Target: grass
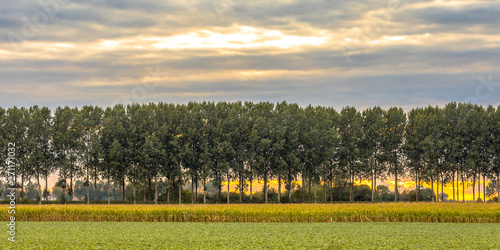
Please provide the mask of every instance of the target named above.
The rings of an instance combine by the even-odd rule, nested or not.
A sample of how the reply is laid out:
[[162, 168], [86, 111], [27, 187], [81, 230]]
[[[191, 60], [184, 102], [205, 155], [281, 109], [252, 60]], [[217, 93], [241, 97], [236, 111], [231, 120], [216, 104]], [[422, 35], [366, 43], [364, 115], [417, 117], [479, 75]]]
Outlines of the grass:
[[[368, 204], [363, 204], [246, 204], [224, 205], [40, 205], [19, 205], [16, 209], [16, 220], [21, 221], [105, 221], [128, 222], [424, 222], [459, 223], [500, 223], [500, 204], [496, 203], [383, 203]], [[8, 214], [5, 213], [3, 220], [8, 220]]]
[[17, 227], [17, 243], [7, 242], [6, 236], [2, 238], [0, 248], [7, 249], [354, 249], [442, 249], [446, 248], [455, 249], [499, 249], [500, 224], [442, 223], [187, 223], [113, 222], [20, 222]]

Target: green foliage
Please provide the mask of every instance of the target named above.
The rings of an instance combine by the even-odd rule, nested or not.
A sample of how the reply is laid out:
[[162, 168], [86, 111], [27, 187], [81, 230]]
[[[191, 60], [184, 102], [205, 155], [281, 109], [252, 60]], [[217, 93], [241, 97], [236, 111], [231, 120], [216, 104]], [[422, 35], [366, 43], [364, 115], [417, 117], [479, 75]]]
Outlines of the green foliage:
[[[91, 222], [20, 222], [16, 245], [7, 241], [7, 237], [2, 238], [1, 245], [7, 249], [66, 249], [70, 247], [78, 249], [213, 249], [370, 249], [493, 249], [498, 247], [496, 239], [500, 229], [498, 224], [394, 223], [238, 223], [174, 223], [132, 222], [109, 223]], [[59, 237], [50, 237], [56, 231]]]
[[[106, 198], [117, 200], [125, 199], [154, 201], [157, 194], [168, 199], [170, 203], [184, 200], [191, 203], [208, 202], [227, 202], [227, 196], [222, 198], [223, 182], [236, 182], [239, 193], [237, 202], [243, 202], [248, 181], [265, 180], [262, 191], [263, 202], [319, 202], [343, 200], [347, 186], [350, 201], [367, 200], [367, 193], [372, 201], [377, 201], [375, 189], [354, 186], [355, 180], [372, 180], [375, 187], [377, 180], [394, 177], [395, 182], [407, 176], [412, 177], [420, 188], [423, 183], [458, 183], [500, 179], [500, 112], [498, 108], [462, 103], [449, 103], [444, 108], [432, 107], [416, 108], [406, 113], [401, 108], [393, 107], [387, 110], [376, 107], [361, 110], [348, 106], [339, 112], [329, 107], [314, 106], [301, 107], [296, 103], [246, 102], [190, 102], [186, 105], [161, 103], [118, 105], [104, 109], [93, 106], [85, 106], [81, 108], [57, 107], [53, 114], [49, 108], [34, 106], [27, 108], [0, 108], [0, 157], [6, 158], [6, 142], [16, 142], [17, 178], [21, 196], [33, 199], [44, 195], [48, 176], [56, 172], [65, 184], [63, 188], [71, 200], [87, 197], [89, 201], [103, 199], [96, 190], [99, 182], [107, 182]], [[304, 187], [294, 187], [294, 182], [299, 180], [317, 190], [311, 196]], [[411, 199], [414, 193], [394, 191], [394, 198]], [[427, 199], [429, 191], [416, 189], [415, 200]], [[284, 184], [274, 191], [269, 190], [269, 180], [277, 180]], [[36, 184], [39, 194], [31, 194], [26, 185], [31, 182]], [[188, 197], [178, 196], [179, 187], [190, 190]], [[84, 187], [77, 192], [75, 186], [78, 181], [91, 184]], [[123, 195], [123, 190], [128, 183], [136, 184]], [[488, 187], [487, 196], [495, 196], [494, 190]], [[260, 203], [260, 195], [250, 198]]]

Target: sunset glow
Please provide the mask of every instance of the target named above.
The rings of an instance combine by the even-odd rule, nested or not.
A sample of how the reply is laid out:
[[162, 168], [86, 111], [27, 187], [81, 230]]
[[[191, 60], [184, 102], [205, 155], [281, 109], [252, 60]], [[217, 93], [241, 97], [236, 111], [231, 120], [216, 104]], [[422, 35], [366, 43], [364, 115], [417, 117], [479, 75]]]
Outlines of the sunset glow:
[[[400, 193], [406, 190], [410, 191], [415, 189], [416, 186], [415, 181], [398, 181], [398, 189]], [[473, 201], [473, 181], [469, 181], [464, 183], [466, 188], [465, 191], [465, 201]], [[480, 182], [476, 181], [475, 186], [475, 200], [479, 198], [483, 199], [483, 195], [484, 186], [482, 181]], [[254, 180], [252, 183], [252, 193], [262, 192], [264, 184], [264, 180]], [[451, 183], [444, 185], [444, 192], [448, 197], [449, 201], [453, 199], [453, 187]], [[393, 180], [385, 180], [387, 181], [378, 180], [376, 185], [384, 185], [389, 187], [389, 190], [394, 191], [395, 186]], [[457, 189], [457, 183], [455, 183], [455, 195], [461, 202], [463, 199], [462, 184], [461, 180]], [[356, 180], [354, 185], [365, 185], [371, 187], [372, 183], [370, 180]], [[268, 183], [268, 188], [272, 188], [278, 190], [278, 180], [270, 180]], [[239, 192], [236, 188], [238, 181], [230, 181], [230, 192]], [[432, 189], [431, 184], [429, 183], [422, 182], [422, 186], [425, 188]], [[293, 181], [293, 183], [296, 187], [300, 187], [302, 185], [302, 181]], [[227, 181], [222, 183], [222, 189], [227, 192]], [[282, 185], [282, 193], [286, 192], [285, 183], [283, 180]], [[436, 196], [438, 195], [436, 186], [438, 183], [435, 182], [433, 186]], [[439, 199], [442, 191], [441, 188], [441, 183], [439, 183]], [[249, 189], [246, 189], [244, 193], [247, 195], [249, 194]], [[478, 185], [481, 190], [481, 196], [479, 197]], [[491, 181], [486, 181], [486, 185], [490, 185]], [[202, 193], [202, 188], [200, 188], [198, 192]], [[250, 185], [249, 180], [245, 184]], [[494, 196], [486, 196], [488, 199]], [[323, 183], [319, 184], [323, 186]], [[458, 189], [458, 195], [456, 194]]]

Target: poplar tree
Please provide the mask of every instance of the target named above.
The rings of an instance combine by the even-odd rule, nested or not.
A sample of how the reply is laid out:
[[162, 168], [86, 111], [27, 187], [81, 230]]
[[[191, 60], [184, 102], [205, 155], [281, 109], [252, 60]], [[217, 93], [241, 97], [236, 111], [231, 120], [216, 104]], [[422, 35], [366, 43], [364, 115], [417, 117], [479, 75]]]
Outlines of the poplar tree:
[[373, 203], [376, 199], [376, 195], [377, 179], [378, 178], [385, 173], [385, 166], [382, 160], [382, 147], [381, 142], [383, 133], [384, 125], [384, 111], [380, 107], [376, 106], [376, 107], [365, 109], [362, 114], [363, 118], [363, 143], [365, 151], [365, 157], [367, 157], [370, 175], [371, 183], [371, 199]]
[[349, 192], [349, 201], [353, 202], [353, 188], [355, 180], [355, 177], [358, 172], [361, 157], [362, 117], [360, 113], [353, 107], [346, 107], [341, 110], [338, 131], [340, 138], [339, 162], [347, 171], [349, 178], [349, 183], [350, 187]]
[[78, 150], [79, 146], [78, 142], [81, 135], [81, 130], [78, 126], [79, 120], [77, 108], [72, 109], [67, 106], [63, 108], [60, 107], [56, 109], [54, 120], [54, 127], [55, 131], [53, 141], [54, 139], [54, 146], [56, 163], [58, 167], [59, 175], [60, 179], [66, 181], [69, 177], [70, 181], [70, 186], [65, 185], [66, 191], [70, 196], [70, 201], [73, 201], [73, 180], [75, 177], [79, 177], [81, 170], [79, 164]]
[[386, 154], [385, 158], [389, 165], [388, 171], [394, 177], [395, 183], [395, 202], [397, 202], [399, 193], [398, 190], [398, 178], [405, 173], [405, 167], [402, 163], [401, 155], [402, 151], [403, 145], [404, 132], [406, 123], [406, 115], [402, 109], [403, 108], [392, 107], [386, 112], [384, 123], [385, 123], [384, 130], [383, 142], [384, 154]]
[[274, 137], [272, 128], [274, 104], [267, 102], [261, 102], [254, 106], [252, 118], [253, 122], [253, 126], [251, 136], [251, 141], [254, 146], [253, 150], [254, 152], [254, 163], [255, 161], [254, 169], [257, 176], [262, 178], [264, 183], [263, 189], [264, 195], [264, 202], [268, 204], [268, 182], [271, 177], [272, 179], [272, 165], [273, 147], [272, 143]]
[[101, 140], [100, 136], [103, 112], [101, 108], [90, 106], [85, 106], [80, 110], [81, 122], [78, 126], [82, 129], [82, 134], [80, 144], [80, 153], [85, 172], [85, 180], [87, 192], [87, 204], [90, 204], [90, 193], [91, 175], [93, 175], [95, 192], [94, 201], [97, 201], [97, 183], [99, 174], [98, 170], [98, 166], [100, 162], [101, 154], [100, 142]]

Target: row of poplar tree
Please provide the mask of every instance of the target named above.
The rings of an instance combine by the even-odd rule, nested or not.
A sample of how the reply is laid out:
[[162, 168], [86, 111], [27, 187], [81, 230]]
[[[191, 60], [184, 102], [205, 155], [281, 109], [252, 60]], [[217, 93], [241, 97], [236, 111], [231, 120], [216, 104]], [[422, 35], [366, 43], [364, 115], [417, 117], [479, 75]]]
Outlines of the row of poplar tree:
[[[154, 201], [158, 200], [158, 181], [166, 181], [167, 199], [174, 195], [181, 200], [182, 186], [190, 182], [194, 203], [200, 187], [206, 202], [206, 184], [210, 181], [216, 184], [218, 202], [223, 188], [222, 183], [235, 182], [241, 198], [245, 190], [249, 187], [251, 200], [253, 180], [260, 180], [264, 182], [263, 193], [267, 204], [269, 180], [278, 180], [278, 202], [282, 194], [282, 183], [289, 196], [296, 180], [324, 186], [324, 193], [342, 183], [350, 185], [350, 200], [353, 201], [353, 186], [356, 180], [372, 180], [372, 201], [376, 193], [376, 180], [393, 178], [396, 184], [402, 177], [411, 177], [416, 183], [417, 201], [423, 182], [432, 184], [432, 189], [443, 195], [444, 184], [453, 184], [453, 200], [465, 199], [466, 184], [475, 187], [478, 181], [500, 181], [500, 108], [484, 107], [467, 103], [450, 103], [443, 107], [416, 108], [406, 113], [402, 108], [394, 107], [387, 110], [377, 107], [360, 110], [347, 106], [339, 112], [330, 107], [314, 106], [301, 107], [295, 103], [245, 102], [191, 102], [186, 105], [161, 103], [121, 105], [105, 108], [86, 106], [80, 108], [60, 107], [54, 110], [44, 107], [16, 108], [0, 109], [1, 159], [7, 159], [7, 143], [16, 142], [17, 182], [22, 195], [26, 183], [34, 179], [39, 187], [40, 197], [47, 197], [48, 176], [55, 173], [59, 176], [58, 184], [73, 198], [73, 182], [77, 179], [86, 181], [88, 202], [89, 185], [96, 185], [100, 180], [120, 186], [120, 199], [124, 199], [125, 183], [132, 183], [135, 203], [137, 185], [149, 186], [150, 193], [154, 189]], [[398, 185], [395, 185], [394, 200], [398, 200]]]

